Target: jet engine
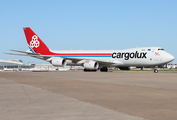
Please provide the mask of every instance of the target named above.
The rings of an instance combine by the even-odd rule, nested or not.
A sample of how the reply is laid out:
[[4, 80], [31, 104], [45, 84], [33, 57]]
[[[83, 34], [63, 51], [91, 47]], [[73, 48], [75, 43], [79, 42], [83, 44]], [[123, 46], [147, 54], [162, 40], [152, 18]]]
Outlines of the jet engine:
[[86, 61], [83, 65], [85, 69], [90, 70], [94, 70], [98, 69], [99, 65], [100, 64], [96, 61], [92, 61], [88, 60], [90, 61]]
[[65, 66], [67, 62], [66, 61], [64, 58], [51, 58], [53, 59], [49, 62], [54, 66], [57, 67], [61, 67]]

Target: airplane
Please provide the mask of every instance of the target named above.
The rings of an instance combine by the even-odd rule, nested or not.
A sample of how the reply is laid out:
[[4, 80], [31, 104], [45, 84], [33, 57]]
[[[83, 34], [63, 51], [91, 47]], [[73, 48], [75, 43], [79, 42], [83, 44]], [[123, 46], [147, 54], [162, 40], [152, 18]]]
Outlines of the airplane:
[[[44, 60], [51, 63], [53, 66], [58, 67], [63, 67], [67, 65], [70, 66], [82, 66], [84, 67], [84, 71], [97, 71], [99, 68], [101, 72], [107, 72], [108, 70], [107, 66], [108, 67], [118, 67], [121, 69], [127, 69], [131, 66], [141, 67], [156, 66], [162, 65], [170, 62], [174, 60], [174, 56], [170, 54], [165, 51], [160, 47], [141, 47], [128, 49], [120, 50], [52, 50], [48, 48], [45, 44], [33, 31], [30, 27], [23, 27], [26, 38], [28, 44], [29, 50], [26, 51], [12, 50], [11, 51], [22, 53], [24, 54], [5, 53], [7, 54], [14, 55], [29, 56], [40, 59]], [[156, 73], [159, 71], [156, 69], [154, 69], [154, 73]]]

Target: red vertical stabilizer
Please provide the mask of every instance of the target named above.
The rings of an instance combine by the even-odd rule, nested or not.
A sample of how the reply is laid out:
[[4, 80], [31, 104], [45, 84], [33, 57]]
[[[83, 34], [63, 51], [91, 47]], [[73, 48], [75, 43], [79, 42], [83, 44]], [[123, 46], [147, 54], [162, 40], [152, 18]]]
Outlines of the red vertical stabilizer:
[[30, 27], [24, 27], [23, 30], [24, 28], [25, 37], [26, 35], [27, 42], [30, 48], [36, 53], [40, 53], [42, 55], [46, 55], [50, 53], [49, 49], [38, 36], [34, 33]]

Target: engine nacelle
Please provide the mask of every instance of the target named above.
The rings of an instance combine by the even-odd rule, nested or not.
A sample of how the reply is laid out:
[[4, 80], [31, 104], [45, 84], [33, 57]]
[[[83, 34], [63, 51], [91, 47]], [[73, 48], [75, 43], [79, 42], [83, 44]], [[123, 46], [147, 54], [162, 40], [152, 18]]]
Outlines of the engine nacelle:
[[100, 64], [96, 61], [86, 61], [83, 65], [85, 69], [91, 70], [95, 70], [98, 69], [99, 65]]
[[52, 60], [50, 62], [53, 66], [58, 67], [64, 67], [66, 64], [67, 63], [65, 59], [63, 58], [52, 58]]

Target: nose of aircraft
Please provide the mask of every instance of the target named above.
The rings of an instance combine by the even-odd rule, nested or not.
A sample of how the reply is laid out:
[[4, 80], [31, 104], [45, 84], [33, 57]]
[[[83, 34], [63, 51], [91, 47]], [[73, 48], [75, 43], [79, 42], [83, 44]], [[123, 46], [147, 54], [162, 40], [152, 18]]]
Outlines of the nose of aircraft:
[[166, 56], [166, 59], [170, 62], [174, 60], [175, 58], [173, 55], [169, 54]]

